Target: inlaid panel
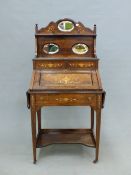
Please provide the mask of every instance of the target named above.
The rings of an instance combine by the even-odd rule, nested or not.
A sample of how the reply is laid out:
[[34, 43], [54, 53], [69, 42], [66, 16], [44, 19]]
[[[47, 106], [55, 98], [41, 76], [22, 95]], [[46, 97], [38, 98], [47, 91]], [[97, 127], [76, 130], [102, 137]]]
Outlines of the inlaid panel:
[[[45, 27], [38, 29], [38, 25], [36, 25], [36, 35], [35, 33], [36, 41], [36, 53], [37, 57], [53, 57], [54, 55], [47, 51], [48, 50], [47, 47], [45, 52], [45, 48], [43, 52], [43, 47], [47, 44], [52, 44], [52, 42], [59, 46], [59, 52], [55, 52], [55, 58], [56, 57], [76, 57], [79, 53], [80, 57], [88, 56], [89, 57], [96, 57], [95, 51], [95, 47], [96, 43], [95, 44], [96, 38], [96, 26], [95, 24], [93, 29], [91, 29], [89, 28], [84, 26], [81, 22], [76, 22], [70, 19], [64, 18], [66, 19], [57, 20], [59, 21], [49, 23], [49, 25]], [[53, 47], [53, 51], [54, 49], [56, 47]]]
[[33, 83], [31, 88], [33, 89], [40, 90], [38, 89], [47, 90], [53, 90], [59, 89], [57, 90], [68, 89], [75, 89], [81, 90], [85, 89], [90, 90], [100, 89], [101, 88], [99, 85], [97, 72], [95, 71], [80, 71], [82, 72], [75, 71], [71, 71], [67, 70], [69, 71], [35, 71], [33, 75]]
[[94, 57], [94, 39], [92, 37], [88, 36], [64, 36], [62, 37], [53, 35], [51, 36], [44, 36], [38, 37], [38, 41], [36, 42], [38, 43], [37, 48], [37, 56], [40, 57], [54, 57], [54, 55], [52, 55], [47, 52], [43, 51], [43, 47], [48, 44], [53, 42], [55, 45], [59, 46], [59, 51], [55, 53], [55, 57], [78, 57], [79, 54], [79, 57]]
[[63, 69], [89, 69], [87, 70], [92, 69], [97, 69], [98, 67], [98, 59], [94, 59], [92, 60], [89, 58], [82, 59], [80, 58], [74, 59], [76, 60], [69, 58], [71, 59], [64, 58], [66, 59], [50, 59], [52, 58], [47, 59], [39, 58], [38, 60], [38, 58], [33, 60], [33, 68], [36, 69], [60, 69], [58, 70]]
[[92, 86], [91, 75], [92, 74], [80, 74], [76, 75], [75, 73], [70, 74], [62, 73], [64, 74], [58, 73], [44, 73], [46, 74], [41, 74], [41, 77], [40, 86], [45, 86], [45, 85], [51, 88], [51, 87], [58, 86], [56, 87], [61, 86], [67, 86], [67, 87], [69, 86], [74, 87], [79, 86], [80, 83], [82, 83], [82, 86]]
[[95, 94], [87, 94], [69, 93], [71, 94], [67, 93], [68, 94], [60, 93], [57, 94], [53, 93], [49, 94], [45, 93], [47, 94], [41, 94], [43, 95], [37, 94], [35, 96], [36, 106], [49, 106], [47, 105], [54, 106], [79, 106], [83, 105], [87, 106], [90, 105], [95, 108], [96, 106], [96, 100], [97, 102], [96, 98], [97, 98]]

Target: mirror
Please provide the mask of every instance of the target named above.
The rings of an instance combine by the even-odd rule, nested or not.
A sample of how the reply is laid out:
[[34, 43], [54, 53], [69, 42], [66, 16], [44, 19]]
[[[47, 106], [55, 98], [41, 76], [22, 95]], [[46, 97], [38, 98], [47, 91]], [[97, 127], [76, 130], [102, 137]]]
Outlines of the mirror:
[[43, 51], [47, 54], [54, 54], [58, 52], [59, 50], [59, 46], [55, 44], [51, 43], [47, 44], [45, 44], [43, 48]]
[[86, 44], [82, 44], [78, 43], [80, 44], [76, 44], [72, 47], [72, 51], [76, 54], [84, 54], [88, 52], [88, 46]]
[[65, 32], [69, 32], [73, 30], [74, 29], [74, 25], [73, 22], [69, 21], [61, 21], [58, 25], [58, 29], [61, 31]]

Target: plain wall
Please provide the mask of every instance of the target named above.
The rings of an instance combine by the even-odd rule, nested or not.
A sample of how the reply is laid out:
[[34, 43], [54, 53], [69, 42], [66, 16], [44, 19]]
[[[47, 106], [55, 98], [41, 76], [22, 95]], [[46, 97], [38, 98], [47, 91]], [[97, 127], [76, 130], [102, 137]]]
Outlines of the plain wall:
[[[131, 27], [131, 1], [112, 0], [108, 1], [102, 0], [97, 0], [93, 1], [89, 0], [42, 0], [37, 1], [33, 0], [4, 0], [0, 2], [0, 120], [0, 175], [30, 174], [53, 175], [64, 174], [75, 175], [79, 174], [84, 175], [90, 174], [95, 175], [95, 174], [128, 175], [131, 173], [131, 138], [131, 90], [131, 39], [130, 35]], [[51, 20], [55, 21], [64, 17], [71, 18], [76, 21], [80, 21], [91, 29], [95, 23], [97, 26], [97, 54], [100, 59], [100, 69], [103, 86], [107, 93], [104, 109], [102, 115], [102, 122], [100, 156], [100, 162], [95, 165], [91, 163], [94, 157], [92, 149], [77, 145], [56, 145], [41, 149], [40, 154], [37, 155], [38, 159], [37, 165], [32, 165], [32, 149], [31, 140], [30, 113], [26, 107], [26, 92], [29, 86], [32, 70], [32, 60], [34, 56], [34, 26], [36, 22], [41, 27], [46, 26]], [[73, 128], [89, 127], [89, 108], [85, 107], [53, 107], [43, 109], [43, 127], [64, 128], [68, 127]]]

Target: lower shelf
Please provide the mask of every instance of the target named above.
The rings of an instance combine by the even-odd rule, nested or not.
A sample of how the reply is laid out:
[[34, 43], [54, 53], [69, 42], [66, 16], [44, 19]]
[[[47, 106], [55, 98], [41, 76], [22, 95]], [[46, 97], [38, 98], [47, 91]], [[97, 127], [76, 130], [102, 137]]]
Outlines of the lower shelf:
[[42, 146], [47, 146], [51, 144], [82, 144], [86, 146], [93, 147], [97, 146], [96, 145], [95, 140], [93, 133], [94, 132], [90, 129], [41, 129], [38, 135], [37, 140], [37, 148], [44, 147]]

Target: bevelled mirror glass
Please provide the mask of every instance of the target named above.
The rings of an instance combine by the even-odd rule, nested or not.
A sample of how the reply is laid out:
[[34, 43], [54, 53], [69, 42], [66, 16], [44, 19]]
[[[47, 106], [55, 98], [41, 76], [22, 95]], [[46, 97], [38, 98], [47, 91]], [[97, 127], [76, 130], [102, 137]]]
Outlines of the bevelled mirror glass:
[[86, 44], [82, 44], [78, 43], [80, 44], [76, 44], [72, 47], [72, 51], [76, 54], [84, 54], [88, 52], [88, 46]]
[[74, 29], [74, 25], [73, 22], [69, 21], [61, 21], [58, 25], [58, 29], [61, 31], [65, 32], [69, 32], [73, 30]]
[[47, 54], [54, 54], [58, 52], [59, 50], [59, 46], [55, 44], [51, 43], [47, 44], [46, 43], [43, 47], [43, 51]]

